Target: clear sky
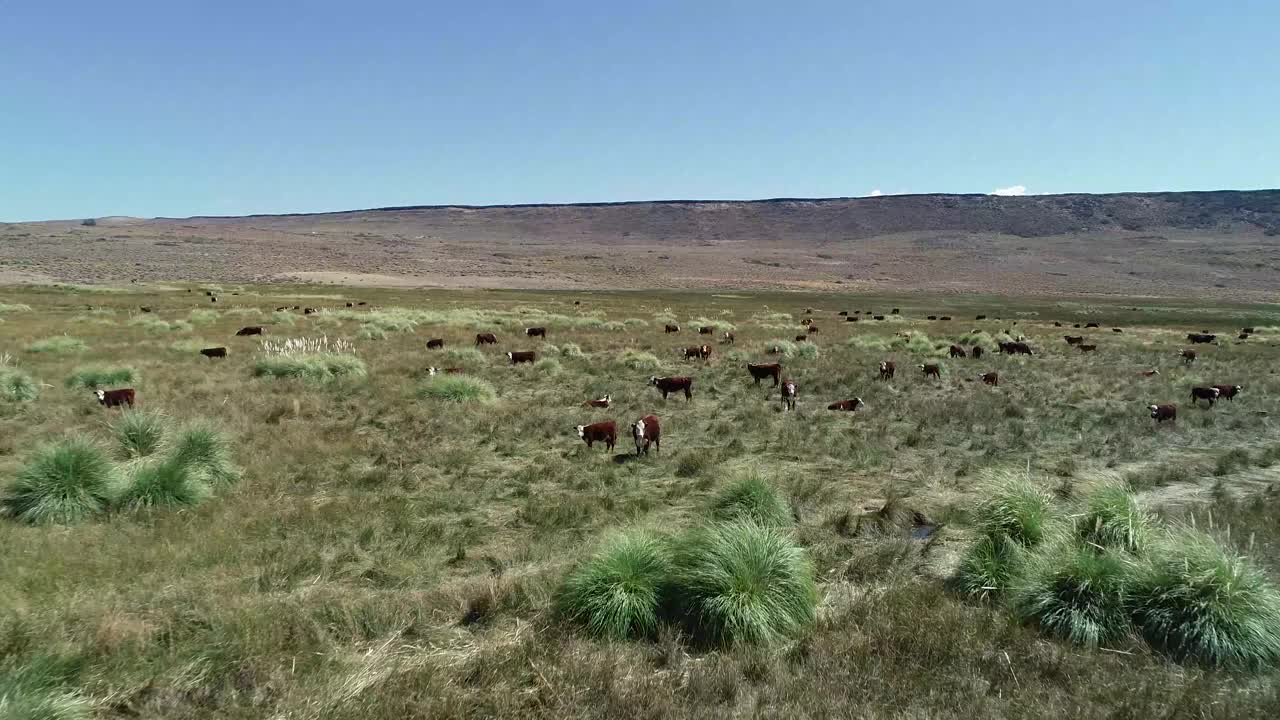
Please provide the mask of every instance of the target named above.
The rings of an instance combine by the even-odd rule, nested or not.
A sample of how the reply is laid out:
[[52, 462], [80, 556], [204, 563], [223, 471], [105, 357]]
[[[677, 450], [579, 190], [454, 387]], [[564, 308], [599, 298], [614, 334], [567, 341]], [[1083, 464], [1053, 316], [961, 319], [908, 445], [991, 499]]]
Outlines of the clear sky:
[[1272, 0], [873, 1], [578, 1], [359, 2], [11, 0], [0, 5], [0, 221], [90, 217], [305, 212], [396, 205], [838, 196], [884, 193], [985, 192], [1022, 186], [1028, 193], [1280, 188], [1280, 2]]

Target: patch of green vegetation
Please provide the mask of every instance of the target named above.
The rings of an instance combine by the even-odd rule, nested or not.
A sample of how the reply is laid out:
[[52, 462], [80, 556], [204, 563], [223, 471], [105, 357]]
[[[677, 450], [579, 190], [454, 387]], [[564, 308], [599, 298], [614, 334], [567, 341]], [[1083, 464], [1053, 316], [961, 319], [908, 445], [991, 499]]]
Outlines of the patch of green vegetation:
[[790, 527], [792, 523], [792, 512], [790, 506], [767, 479], [757, 470], [749, 470], [730, 483], [712, 500], [711, 513], [714, 519], [724, 522], [738, 520], [750, 521], [766, 527]]
[[618, 640], [654, 637], [657, 631], [660, 605], [673, 573], [673, 563], [669, 543], [663, 538], [647, 531], [634, 530], [609, 537], [594, 554], [569, 574], [557, 596], [557, 605], [562, 615], [584, 626], [593, 635], [605, 639]]
[[65, 381], [66, 387], [88, 389], [93, 390], [134, 383], [140, 381], [140, 375], [136, 369], [128, 367], [82, 367], [76, 369]]
[[32, 353], [57, 354], [69, 354], [87, 351], [88, 346], [84, 341], [77, 338], [66, 336], [57, 336], [35, 341], [27, 346], [26, 350]]
[[108, 509], [116, 494], [116, 472], [107, 455], [100, 447], [82, 439], [71, 438], [39, 446], [20, 468], [5, 492], [3, 504], [7, 512], [17, 519], [33, 524], [73, 524]]
[[354, 355], [342, 353], [308, 353], [300, 354], [269, 356], [256, 360], [253, 371], [255, 376], [285, 379], [295, 379], [316, 382], [325, 382], [343, 378], [362, 378], [367, 376], [367, 369], [364, 363]]
[[157, 412], [142, 410], [126, 410], [111, 427], [122, 456], [126, 459], [138, 458], [150, 456], [160, 450], [165, 438], [168, 428], [172, 421], [167, 417]]
[[483, 379], [462, 375], [439, 375], [426, 380], [420, 388], [420, 394], [423, 398], [459, 403], [472, 403], [486, 405], [494, 403], [498, 396], [493, 386]]
[[37, 382], [27, 373], [17, 368], [0, 366], [0, 400], [9, 403], [25, 403], [34, 401], [39, 397], [40, 388]]

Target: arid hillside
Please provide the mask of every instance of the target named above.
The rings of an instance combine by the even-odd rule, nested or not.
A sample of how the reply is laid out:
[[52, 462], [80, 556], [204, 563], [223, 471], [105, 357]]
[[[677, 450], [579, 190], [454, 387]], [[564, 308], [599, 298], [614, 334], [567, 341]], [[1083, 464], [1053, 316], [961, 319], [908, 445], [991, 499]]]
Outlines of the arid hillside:
[[0, 281], [112, 282], [179, 280], [238, 281], [299, 280], [397, 286], [552, 288], [663, 288], [754, 287], [880, 290], [982, 291], [1009, 294], [1092, 293], [1173, 296], [1201, 293], [1224, 298], [1269, 300], [1280, 285], [1280, 190], [1006, 197], [982, 195], [927, 195], [829, 199], [780, 199], [744, 202], [680, 201], [606, 204], [390, 208], [324, 214], [172, 219], [101, 218], [88, 225], [78, 220], [0, 225]]

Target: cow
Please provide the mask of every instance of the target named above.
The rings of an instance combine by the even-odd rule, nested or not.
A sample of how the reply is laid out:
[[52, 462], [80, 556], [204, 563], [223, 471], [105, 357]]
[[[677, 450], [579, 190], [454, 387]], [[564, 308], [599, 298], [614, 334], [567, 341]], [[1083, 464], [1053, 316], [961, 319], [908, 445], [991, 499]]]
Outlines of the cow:
[[809, 325], [807, 330], [808, 334], [812, 334], [819, 333], [819, 328], [814, 324]]
[[281, 306], [276, 308], [275, 307], [275, 312], [280, 312], [287, 311], [289, 310], [289, 306]]
[[973, 359], [977, 359], [981, 358], [984, 352], [983, 348], [979, 346], [974, 346], [971, 352], [971, 356]]
[[346, 307], [351, 308], [355, 306], [356, 305], [352, 302], [349, 302], [349, 301], [345, 303]]
[[1064, 339], [1068, 345], [1078, 345], [1082, 343], [1085, 337], [1079, 336], [1064, 335]]
[[977, 321], [986, 320], [988, 316], [984, 314], [980, 314], [975, 316], [975, 320]]
[[1149, 406], [1150, 416], [1158, 422], [1156, 423], [1162, 423], [1167, 420], [1176, 422], [1177, 412], [1176, 404], [1154, 404]]
[[673, 333], [677, 333], [680, 331], [680, 327], [677, 325], [669, 324], [665, 324], [664, 332], [668, 334]]
[[526, 335], [529, 337], [546, 337], [546, 327], [530, 327], [525, 329]]
[[316, 310], [312, 308], [308, 307], [307, 307], [303, 309], [304, 316], [305, 315], [310, 315], [316, 312]]
[[691, 391], [692, 379], [688, 377], [667, 377], [661, 378], [654, 376], [649, 379], [649, 384], [659, 389], [662, 393], [664, 401], [666, 400], [669, 394], [683, 391], [687, 402], [691, 399], [692, 395]]
[[968, 353], [963, 347], [952, 344], [949, 349], [949, 356], [952, 358], [964, 358], [968, 357]]
[[762, 379], [772, 376], [773, 382], [773, 387], [779, 386], [781, 368], [780, 364], [752, 364], [748, 363], [747, 368], [749, 372], [754, 379], [757, 386]]
[[1214, 403], [1218, 398], [1220, 394], [1220, 390], [1215, 387], [1191, 387], [1190, 397], [1193, 405], [1202, 399], [1207, 401], [1209, 406], [1212, 407]]
[[879, 365], [879, 379], [883, 381], [893, 380], [896, 369], [895, 363], [891, 361], [882, 361]]
[[997, 372], [987, 372], [979, 375], [979, 379], [985, 384], [993, 386], [998, 386], [999, 382], [999, 377]]
[[1189, 333], [1187, 336], [1188, 341], [1192, 344], [1213, 344], [1216, 340], [1216, 335], [1204, 333]]
[[216, 303], [217, 301], [217, 297], [210, 297], [210, 302], [212, 303]]
[[1056, 327], [1062, 327], [1062, 323], [1059, 321], [1054, 321], [1053, 326]]
[[686, 348], [682, 351], [684, 359], [697, 358], [707, 360], [712, 353], [712, 349], [709, 345], [693, 346]]
[[699, 328], [699, 334], [704, 335], [710, 335], [714, 334], [714, 327], [708, 326], [704, 326]]
[[1219, 391], [1219, 399], [1224, 398], [1233, 401], [1235, 396], [1243, 389], [1241, 385], [1214, 385], [1211, 386]]
[[858, 322], [860, 318], [853, 316], [846, 316], [845, 320], [847, 321], [845, 322]]
[[368, 302], [364, 301], [360, 301], [356, 303], [359, 306], [366, 306]]
[[1241, 329], [1241, 334], [1251, 334], [1255, 333], [1255, 328], [1251, 327], [1246, 327]]
[[1180, 355], [1185, 365], [1189, 366], [1196, 360], [1197, 354], [1194, 350], [1186, 349], [1180, 350]]
[[1242, 333], [1240, 334], [1239, 334], [1237, 339], [1242, 341], [1244, 340], [1248, 340], [1251, 336], [1250, 334], [1246, 333]]
[[1073, 323], [1073, 328], [1078, 329], [1082, 328], [1080, 323], [1075, 323], [1074, 325]]
[[108, 408], [125, 406], [134, 407], [136, 394], [134, 388], [123, 388], [125, 389], [105, 390], [96, 390], [95, 394], [100, 404]]
[[1144, 377], [1150, 378], [1160, 374], [1160, 371], [1157, 369], [1150, 369], [1142, 372], [1140, 374]]
[[795, 342], [804, 342], [808, 340], [807, 335], [797, 335], [794, 339]]
[[263, 335], [263, 328], [260, 326], [247, 326], [242, 328], [235, 333], [236, 336], [244, 336]]
[[506, 353], [512, 366], [513, 365], [524, 363], [533, 363], [536, 359], [536, 353], [533, 351], [515, 351]]
[[925, 319], [930, 320], [937, 320], [939, 316], [934, 315], [930, 315]]
[[936, 364], [922, 364], [917, 366], [926, 378], [931, 377], [938, 379], [940, 379], [940, 366]]
[[445, 345], [444, 338], [435, 338], [428, 340], [426, 345], [427, 349], [443, 349]]
[[1123, 328], [1114, 327], [1111, 329], [1113, 333], [1123, 333]]
[[140, 311], [144, 313], [151, 313], [153, 309], [149, 306], [140, 306]]
[[201, 355], [211, 359], [216, 358], [227, 358], [227, 349], [224, 347], [215, 347], [213, 348], [206, 348], [199, 351]]
[[588, 400], [583, 403], [583, 407], [604, 408], [609, 408], [611, 401], [611, 395], [607, 394], [597, 399]]
[[214, 292], [210, 290], [206, 290], [205, 292], [206, 296], [208, 296], [212, 297], [214, 294]]
[[874, 314], [873, 319], [877, 321], [881, 321], [885, 320], [885, 316], [883, 315], [875, 315]]
[[830, 404], [827, 408], [829, 410], [853, 412], [862, 407], [865, 407], [865, 404], [859, 396], [851, 399], [839, 401]]
[[657, 453], [660, 454], [660, 444], [661, 432], [658, 418], [653, 415], [646, 415], [632, 425], [632, 433], [637, 455], [648, 453], [651, 443]]
[[735, 338], [734, 333], [730, 332], [725, 332], [723, 336], [722, 342], [725, 344], [735, 344]]
[[940, 321], [949, 321], [953, 320], [951, 316], [944, 315], [939, 318]]
[[791, 380], [787, 380], [782, 383], [780, 397], [784, 411], [794, 411], [797, 397], [797, 387], [795, 382]]
[[809, 318], [805, 318], [800, 322], [804, 326], [808, 326], [812, 324], [813, 323], [813, 319]]
[[1090, 322], [1085, 324], [1085, 328], [1087, 329], [1092, 328], [1098, 328], [1099, 326], [1097, 322]]
[[497, 340], [495, 334], [491, 333], [477, 333], [475, 340], [475, 345], [478, 346], [486, 344], [496, 344]]
[[441, 374], [460, 374], [464, 372], [462, 368], [446, 368], [428, 367], [428, 376], [435, 376]]
[[806, 308], [804, 312], [807, 315], [813, 314], [813, 308]]
[[848, 311], [839, 311], [838, 316], [842, 317], [846, 317], [850, 314], [849, 313]]
[[578, 436], [584, 440], [589, 448], [593, 447], [593, 443], [597, 441], [604, 442], [608, 451], [612, 451], [616, 443], [616, 425], [614, 421], [605, 421], [592, 424], [575, 426]]
[[900, 314], [900, 309], [898, 308], [894, 308], [891, 310], [891, 314], [896, 315]]
[[1034, 355], [1033, 351], [1027, 343], [1019, 341], [1003, 342], [999, 344], [1001, 351], [1007, 354], [1019, 354]]
[[1095, 344], [1082, 344], [1077, 346], [1081, 352], [1092, 352], [1096, 351], [1098, 346]]

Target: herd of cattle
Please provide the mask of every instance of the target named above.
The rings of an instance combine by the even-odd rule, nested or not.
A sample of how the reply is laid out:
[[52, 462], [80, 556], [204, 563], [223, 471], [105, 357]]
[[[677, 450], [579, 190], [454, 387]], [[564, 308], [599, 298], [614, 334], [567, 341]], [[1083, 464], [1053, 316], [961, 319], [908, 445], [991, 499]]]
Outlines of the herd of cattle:
[[[757, 386], [764, 379], [772, 379], [772, 388], [778, 388], [783, 411], [795, 411], [798, 392], [796, 382], [783, 378], [781, 363], [747, 363], [745, 367]], [[631, 424], [630, 429], [638, 454], [647, 454], [650, 447], [660, 453], [661, 426], [658, 417], [649, 413]], [[601, 441], [610, 452], [615, 448], [617, 432], [614, 420], [576, 426], [577, 435], [590, 447]], [[1219, 399], [1233, 400], [1244, 389], [1239, 383], [1191, 387], [1190, 401], [1193, 406], [1203, 399], [1210, 408]], [[652, 377], [647, 382], [667, 399], [669, 395], [682, 393], [688, 402], [693, 396], [693, 377]], [[94, 391], [99, 403], [107, 407], [134, 406], [137, 392], [132, 388]], [[999, 353], [1034, 356], [1035, 352], [1023, 338], [998, 342]], [[1177, 404], [1149, 404], [1150, 415], [1157, 423], [1177, 420]], [[712, 346], [704, 344], [685, 348], [680, 351], [684, 359], [709, 361], [713, 353]], [[851, 412], [867, 407], [859, 396], [830, 403], [827, 410]], [[981, 359], [984, 348], [976, 346], [969, 349], [953, 343], [948, 350], [949, 357]], [[1084, 335], [1064, 335], [1065, 343], [1085, 353], [1096, 352], [1098, 345], [1086, 343]], [[515, 365], [536, 362], [536, 351], [511, 351], [506, 353], [509, 363]], [[940, 379], [942, 367], [936, 363], [924, 363], [916, 366], [925, 379]], [[878, 377], [880, 381], [893, 381], [897, 368], [893, 361], [879, 362]], [[1185, 336], [1190, 344], [1218, 344], [1217, 336], [1206, 331]], [[475, 346], [496, 345], [499, 339], [492, 331], [475, 334]], [[226, 346], [200, 349], [200, 354], [210, 359], [227, 358]], [[810, 317], [801, 321], [807, 332], [794, 338], [799, 343], [820, 330]], [[583, 402], [584, 407], [603, 409], [610, 407], [611, 395]], [[976, 378], [986, 385], [999, 386], [999, 374], [993, 371], [980, 373]], [[245, 326], [234, 334], [239, 337], [264, 335], [263, 326]], [[529, 338], [547, 338], [547, 327], [527, 327], [523, 333]], [[1178, 355], [1187, 367], [1197, 360], [1197, 352], [1191, 349], [1181, 349]], [[429, 367], [428, 375], [464, 373], [459, 367]], [[425, 345], [430, 350], [445, 349], [444, 338], [430, 338]], [[664, 334], [680, 333], [680, 325], [664, 324]], [[1247, 339], [1257, 331], [1252, 327], [1240, 330], [1239, 340]], [[699, 335], [715, 335], [715, 327], [703, 326], [698, 328]], [[735, 343], [734, 333], [724, 332], [721, 339], [724, 344]], [[857, 316], [842, 310], [838, 315], [857, 322]], [[1158, 368], [1140, 372], [1145, 377], [1159, 375]], [[951, 320], [950, 316], [930, 315], [928, 320]], [[1098, 323], [1085, 323], [1083, 328], [1098, 328]], [[767, 350], [775, 355], [782, 351], [777, 346]], [[883, 321], [884, 315], [866, 315]], [[977, 315], [976, 320], [986, 320], [986, 315]], [[1063, 327], [1062, 322], [1054, 322], [1054, 327]], [[1124, 332], [1119, 328], [1112, 328], [1113, 333]], [[142, 312], [151, 312], [151, 307], [144, 307]], [[896, 307], [892, 312], [896, 316], [900, 312]]]

